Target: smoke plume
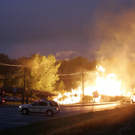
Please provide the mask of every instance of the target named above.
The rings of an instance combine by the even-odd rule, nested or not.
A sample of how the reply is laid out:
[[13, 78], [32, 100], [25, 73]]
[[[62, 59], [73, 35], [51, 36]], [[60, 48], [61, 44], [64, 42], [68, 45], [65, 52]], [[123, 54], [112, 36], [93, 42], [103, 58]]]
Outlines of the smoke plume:
[[[100, 65], [101, 64], [111, 72], [115, 72], [119, 77], [122, 81], [126, 91], [130, 91], [128, 90], [133, 86], [135, 82], [134, 78], [135, 74], [134, 68], [135, 52], [135, 9], [131, 7], [133, 6], [132, 5], [128, 5], [121, 7], [122, 5], [120, 7], [120, 3], [114, 3], [114, 0], [112, 3], [108, 2], [108, 4], [105, 3], [107, 8], [105, 9], [102, 8], [102, 5], [99, 5], [94, 15], [95, 21], [95, 28], [94, 26], [93, 31], [90, 35], [89, 33], [90, 39], [90, 43], [95, 44], [97, 50], [95, 51], [97, 58], [97, 60], [100, 61]], [[131, 3], [135, 5], [135, 1]]]

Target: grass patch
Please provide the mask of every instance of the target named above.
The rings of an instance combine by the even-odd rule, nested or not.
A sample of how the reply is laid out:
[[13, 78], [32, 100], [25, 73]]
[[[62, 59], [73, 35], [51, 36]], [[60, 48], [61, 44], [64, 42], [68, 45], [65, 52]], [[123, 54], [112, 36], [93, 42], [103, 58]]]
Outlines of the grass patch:
[[134, 127], [135, 129], [135, 105], [133, 104], [128, 104], [130, 105], [122, 108], [117, 108], [112, 110], [108, 110], [96, 112], [92, 112], [88, 113], [75, 115], [61, 118], [57, 118], [40, 122], [35, 123], [16, 128], [0, 131], [0, 134], [5, 135], [30, 135], [30, 134], [35, 135], [82, 135], [86, 134], [87, 135], [96, 135], [98, 134], [107, 135], [105, 134], [114, 135], [112, 134], [116, 135], [123, 134], [121, 135], [135, 134]]

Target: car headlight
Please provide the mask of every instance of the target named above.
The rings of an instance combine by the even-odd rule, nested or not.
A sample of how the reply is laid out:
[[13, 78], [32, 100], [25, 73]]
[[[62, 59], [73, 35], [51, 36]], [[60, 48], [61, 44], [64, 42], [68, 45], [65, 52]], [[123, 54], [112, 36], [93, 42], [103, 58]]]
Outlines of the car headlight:
[[21, 104], [19, 107], [20, 108], [22, 108]]

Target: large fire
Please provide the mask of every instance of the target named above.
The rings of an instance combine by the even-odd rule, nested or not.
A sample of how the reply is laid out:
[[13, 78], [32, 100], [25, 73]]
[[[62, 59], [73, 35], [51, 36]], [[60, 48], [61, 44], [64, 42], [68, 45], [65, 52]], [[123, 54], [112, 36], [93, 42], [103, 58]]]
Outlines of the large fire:
[[[60, 103], [61, 104], [68, 104], [77, 103], [81, 101], [83, 96], [83, 93], [86, 97], [86, 95], [90, 96], [94, 96], [93, 95], [92, 93], [97, 90], [99, 94], [99, 95], [103, 94], [101, 95], [115, 96], [119, 96], [123, 94], [125, 94], [123, 88], [122, 90], [121, 80], [117, 78], [117, 76], [113, 73], [111, 73], [105, 76], [104, 73], [104, 71], [107, 69], [104, 69], [101, 65], [96, 67], [97, 69], [96, 75], [95, 84], [91, 86], [92, 85], [89, 85], [85, 86], [84, 91], [84, 93], [83, 92], [81, 88], [82, 87], [77, 87], [79, 88], [75, 90], [73, 89], [72, 88], [71, 92], [66, 92], [63, 94], [59, 94], [57, 98], [53, 99], [56, 101]], [[100, 96], [98, 98], [95, 98], [96, 101], [100, 100]], [[101, 72], [102, 74], [99, 73]]]

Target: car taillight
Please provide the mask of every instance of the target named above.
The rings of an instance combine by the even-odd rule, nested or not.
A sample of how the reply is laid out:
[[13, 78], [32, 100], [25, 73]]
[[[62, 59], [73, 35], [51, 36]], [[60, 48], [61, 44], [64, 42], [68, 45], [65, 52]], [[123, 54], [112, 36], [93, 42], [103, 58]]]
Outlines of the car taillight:
[[58, 111], [59, 109], [57, 106], [56, 110]]
[[5, 102], [4, 98], [2, 101], [3, 102]]

